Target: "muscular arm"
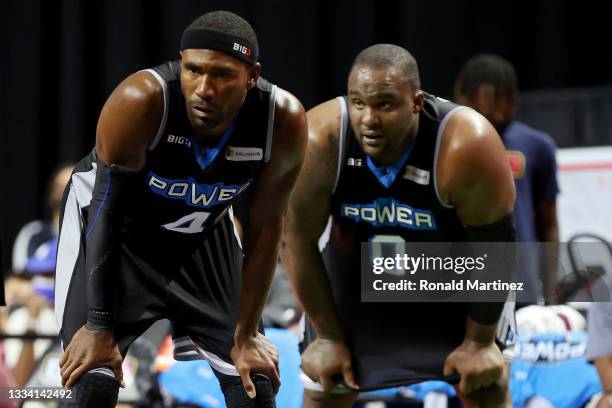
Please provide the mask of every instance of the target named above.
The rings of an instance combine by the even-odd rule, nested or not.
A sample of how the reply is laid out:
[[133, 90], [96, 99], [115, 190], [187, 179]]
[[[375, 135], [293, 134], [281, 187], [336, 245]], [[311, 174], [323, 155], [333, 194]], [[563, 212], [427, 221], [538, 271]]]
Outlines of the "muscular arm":
[[87, 272], [89, 276], [87, 290], [88, 308], [88, 324], [93, 328], [111, 328], [113, 321], [114, 289], [111, 276], [115, 273], [114, 252], [114, 236], [120, 212], [122, 191], [129, 182], [129, 172], [139, 171], [144, 165], [147, 145], [154, 139], [160, 123], [163, 112], [163, 94], [160, 84], [149, 74], [142, 71], [129, 77], [116, 88], [103, 107], [97, 127], [96, 144], [97, 165], [96, 180], [88, 213], [88, 224], [86, 234]]
[[269, 290], [278, 256], [278, 247], [282, 230], [283, 218], [286, 212], [289, 197], [303, 162], [307, 139], [306, 115], [303, 108], [297, 99], [288, 93], [279, 89], [277, 93], [274, 130], [271, 159], [264, 168], [257, 182], [250, 208], [249, 234], [246, 238], [245, 259], [243, 270], [242, 287], [239, 314], [235, 335], [235, 340], [238, 345], [245, 339], [256, 335], [259, 321]]
[[290, 200], [284, 231], [282, 250], [282, 261], [301, 305], [307, 314], [319, 337], [337, 340], [344, 340], [336, 314], [333, 302], [332, 292], [318, 247], [318, 240], [324, 229], [330, 213], [330, 201], [336, 174], [340, 108], [337, 101], [333, 100], [316, 107], [308, 112], [309, 131], [308, 146], [304, 166]]
[[115, 289], [113, 278], [117, 267], [115, 252], [116, 244], [116, 232], [119, 227], [123, 193], [134, 178], [130, 173], [141, 170], [145, 163], [147, 146], [154, 138], [161, 122], [163, 111], [163, 91], [152, 75], [145, 72], [139, 72], [129, 77], [116, 88], [104, 106], [99, 119], [96, 138], [96, 177], [87, 216], [87, 228], [85, 232], [87, 289], [87, 324], [75, 332], [60, 361], [60, 370], [63, 385], [70, 388], [83, 375], [93, 368], [106, 366], [111, 368], [120, 384], [124, 385], [121, 365], [122, 357], [113, 333]]
[[[506, 154], [500, 138], [490, 123], [475, 111], [466, 109], [458, 112], [448, 122], [440, 152], [438, 186], [444, 200], [454, 205], [461, 220], [468, 229], [490, 225], [502, 219], [511, 213], [514, 205], [515, 193], [511, 171], [507, 163]], [[488, 343], [494, 341], [497, 322], [481, 324], [474, 319], [475, 314], [471, 312], [466, 323], [466, 338], [479, 343]], [[493, 304], [480, 304], [474, 303], [472, 309], [479, 307], [492, 308]]]
[[153, 76], [146, 72], [138, 72], [125, 79], [114, 91], [106, 102], [101, 112], [97, 126], [96, 139], [96, 152], [99, 160], [106, 165], [116, 164], [130, 170], [136, 171], [142, 169], [145, 163], [145, 155], [147, 147], [154, 139], [160, 125], [163, 113], [163, 91], [161, 86]]

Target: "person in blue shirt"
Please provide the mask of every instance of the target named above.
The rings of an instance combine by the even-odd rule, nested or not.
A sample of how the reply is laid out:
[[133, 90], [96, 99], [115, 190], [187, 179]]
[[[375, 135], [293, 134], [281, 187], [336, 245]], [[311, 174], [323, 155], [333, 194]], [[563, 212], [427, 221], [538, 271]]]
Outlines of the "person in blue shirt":
[[514, 209], [514, 220], [519, 242], [547, 242], [545, 253], [540, 253], [535, 246], [529, 249], [529, 256], [519, 256], [516, 280], [524, 283], [527, 290], [517, 294], [517, 305], [535, 303], [543, 297], [549, 303], [555, 303], [555, 287], [557, 266], [556, 260], [559, 237], [556, 204], [556, 197], [559, 191], [556, 175], [555, 143], [549, 135], [514, 119], [518, 104], [518, 82], [515, 70], [510, 62], [497, 55], [480, 54], [473, 57], [465, 63], [455, 81], [454, 94], [456, 102], [472, 107], [484, 116], [493, 124], [504, 143], [515, 181], [516, 193], [516, 201]]

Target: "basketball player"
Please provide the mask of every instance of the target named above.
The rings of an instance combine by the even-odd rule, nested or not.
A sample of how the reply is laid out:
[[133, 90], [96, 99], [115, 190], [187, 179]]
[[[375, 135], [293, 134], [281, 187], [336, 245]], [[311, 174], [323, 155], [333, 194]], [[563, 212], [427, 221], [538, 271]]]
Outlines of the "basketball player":
[[[233, 13], [218, 11], [200, 16], [184, 31], [181, 42], [181, 59], [132, 74], [117, 87], [104, 105], [98, 123], [95, 149], [77, 165], [66, 192], [59, 245], [56, 292], [56, 314], [65, 351], [60, 363], [63, 385], [75, 385], [78, 407], [114, 407], [122, 378], [121, 363], [130, 344], [157, 319], [167, 318], [172, 322], [175, 358], [186, 360], [204, 358], [210, 362], [220, 382], [228, 407], [272, 407], [279, 384], [277, 352], [261, 333], [260, 317], [276, 264], [282, 221], [289, 197], [304, 156], [307, 134], [305, 113], [298, 99], [260, 77], [257, 37], [248, 22]], [[232, 201], [247, 188], [253, 188], [249, 233], [242, 244], [233, 223]]]
[[[348, 96], [328, 101], [308, 111], [309, 141], [304, 167], [291, 199], [284, 232], [282, 258], [295, 290], [308, 316], [302, 359], [303, 371], [312, 381], [306, 383], [304, 407], [350, 407], [357, 392], [340, 393], [336, 385], [337, 374], [341, 373], [346, 384], [353, 388], [383, 388], [386, 384], [416, 382], [457, 373], [461, 378], [458, 389], [465, 402], [488, 407], [498, 406], [504, 398], [502, 375], [505, 362], [494, 338], [503, 303], [360, 303], [360, 244], [378, 235], [393, 235], [406, 241], [479, 242], [515, 240], [511, 218], [515, 193], [512, 177], [501, 141], [491, 124], [475, 111], [425, 93], [421, 89], [416, 61], [408, 51], [395, 45], [379, 44], [363, 50], [355, 59], [348, 80]], [[409, 209], [409, 217], [393, 223], [383, 217], [367, 220], [348, 212], [347, 208], [375, 208], [377, 213], [394, 213], [399, 206]], [[318, 242], [330, 218], [330, 229], [323, 254], [319, 252]]]

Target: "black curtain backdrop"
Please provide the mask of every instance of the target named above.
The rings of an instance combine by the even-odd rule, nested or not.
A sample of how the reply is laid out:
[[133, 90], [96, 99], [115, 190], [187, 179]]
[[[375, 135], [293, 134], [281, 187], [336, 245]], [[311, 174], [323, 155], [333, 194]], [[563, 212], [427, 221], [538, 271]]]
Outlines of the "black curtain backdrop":
[[[374, 43], [391, 42], [404, 46], [414, 54], [420, 66], [423, 89], [441, 96], [450, 96], [454, 77], [462, 63], [474, 53], [491, 52], [500, 54], [515, 63], [522, 90], [601, 86], [612, 83], [612, 36], [608, 25], [612, 18], [612, 1], [575, 2], [548, 0], [521, 2], [510, 0], [461, 2], [457, 1], [275, 0], [268, 1], [140, 0], [10, 0], [0, 2], [1, 39], [0, 66], [0, 182], [0, 232], [6, 255], [17, 230], [26, 222], [43, 214], [43, 198], [46, 179], [54, 167], [63, 162], [77, 160], [93, 147], [98, 113], [113, 88], [130, 73], [178, 57], [179, 40], [183, 29], [196, 17], [210, 10], [224, 9], [236, 12], [251, 22], [259, 36], [264, 76], [298, 96], [307, 108], [344, 92], [347, 74], [352, 60], [359, 50]], [[5, 256], [5, 268], [11, 256]]]

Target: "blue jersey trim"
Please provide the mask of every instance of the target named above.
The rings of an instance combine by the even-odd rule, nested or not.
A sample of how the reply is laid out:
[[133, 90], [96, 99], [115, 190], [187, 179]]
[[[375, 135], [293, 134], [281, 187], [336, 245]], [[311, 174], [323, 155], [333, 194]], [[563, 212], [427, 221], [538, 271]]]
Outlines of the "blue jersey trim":
[[379, 182], [386, 188], [388, 188], [393, 184], [397, 177], [399, 173], [407, 161], [414, 147], [415, 143], [413, 142], [395, 164], [388, 166], [384, 166], [377, 167], [373, 162], [369, 156], [366, 156], [367, 164], [368, 167], [376, 177]]
[[203, 170], [211, 164], [215, 159], [233, 132], [237, 121], [236, 118], [231, 124], [224, 134], [215, 147], [209, 148], [203, 147], [198, 144], [193, 139], [193, 146], [196, 160], [198, 164], [201, 168]]
[[110, 168], [108, 168], [108, 172], [107, 181], [105, 192], [102, 201], [98, 207], [95, 215], [93, 220], [90, 225], [86, 233], [86, 238], [88, 238], [92, 231], [98, 219], [103, 207], [107, 200], [111, 185]]

